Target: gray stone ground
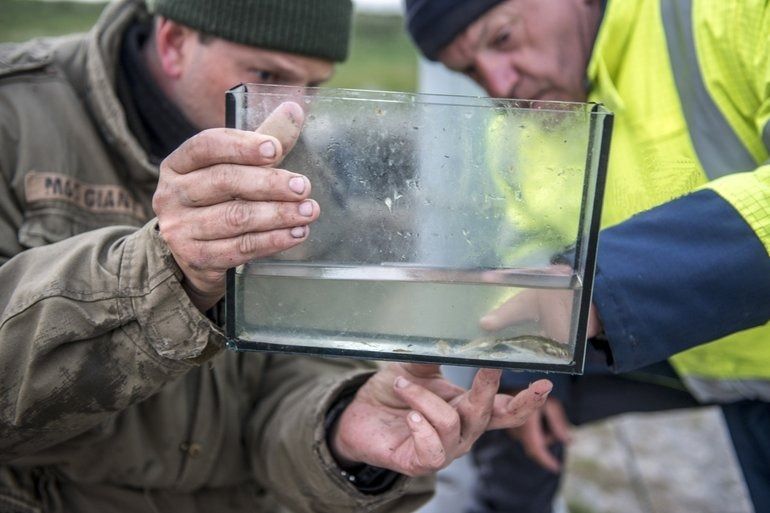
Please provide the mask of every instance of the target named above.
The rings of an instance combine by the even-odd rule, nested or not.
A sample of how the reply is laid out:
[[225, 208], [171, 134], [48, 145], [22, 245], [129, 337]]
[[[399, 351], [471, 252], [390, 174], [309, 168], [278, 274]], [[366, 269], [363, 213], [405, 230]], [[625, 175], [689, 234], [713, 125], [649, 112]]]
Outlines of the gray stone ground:
[[[560, 501], [554, 511], [559, 513], [753, 513], [721, 414], [717, 408], [701, 408], [690, 410], [645, 414], [629, 414], [575, 429], [573, 442], [570, 448]], [[435, 498], [418, 513], [463, 513], [474, 472], [466, 457], [439, 474], [438, 494]]]
[[[666, 412], [623, 415], [574, 429], [574, 440], [569, 450], [561, 495], [554, 513], [754, 513], [748, 497], [720, 410], [714, 407]], [[439, 474], [438, 495], [418, 513], [463, 513], [474, 478], [473, 468], [468, 457], [457, 461]], [[445, 366], [444, 371], [448, 378], [461, 386], [469, 387], [473, 376], [473, 369]]]
[[570, 449], [563, 495], [571, 513], [753, 513], [721, 413], [715, 407], [672, 412], [648, 414], [631, 414], [576, 429], [574, 441]]

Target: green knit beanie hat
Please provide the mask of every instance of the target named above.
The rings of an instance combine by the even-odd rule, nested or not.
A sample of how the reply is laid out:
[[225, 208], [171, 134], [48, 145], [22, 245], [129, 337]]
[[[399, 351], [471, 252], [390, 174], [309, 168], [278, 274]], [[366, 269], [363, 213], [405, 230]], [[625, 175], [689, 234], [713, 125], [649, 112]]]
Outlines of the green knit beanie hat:
[[234, 42], [262, 48], [293, 53], [335, 61], [344, 61], [347, 56], [351, 25], [352, 0], [146, 0], [151, 13], [160, 15], [204, 33]]

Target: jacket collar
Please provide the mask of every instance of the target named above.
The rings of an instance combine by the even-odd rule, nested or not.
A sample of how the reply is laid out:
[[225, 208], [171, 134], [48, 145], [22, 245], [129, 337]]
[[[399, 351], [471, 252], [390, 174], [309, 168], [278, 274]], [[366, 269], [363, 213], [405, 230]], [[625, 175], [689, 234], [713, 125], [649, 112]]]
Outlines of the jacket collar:
[[620, 112], [625, 109], [624, 103], [617, 91], [615, 84], [616, 77], [620, 74], [623, 65], [628, 43], [635, 26], [641, 2], [609, 1], [604, 5], [603, 16], [587, 69], [587, 77], [589, 84], [589, 100], [603, 102], [611, 111]]
[[125, 111], [128, 125], [131, 132], [140, 142], [144, 150], [148, 152], [152, 161], [158, 164], [185, 141], [199, 131], [185, 116], [181, 111], [164, 93], [152, 77], [143, 59], [142, 48], [152, 29], [151, 23], [138, 22], [131, 25], [125, 32], [120, 52], [120, 64], [118, 68], [116, 81], [118, 97]]
[[116, 72], [119, 60], [119, 52], [123, 36], [128, 27], [138, 19], [149, 16], [143, 2], [139, 0], [123, 0], [108, 5], [96, 24], [88, 36], [86, 54], [86, 85], [85, 98], [107, 143], [125, 160], [129, 174], [136, 182], [154, 186], [158, 178], [158, 168], [129, 129], [125, 112], [118, 98], [116, 90]]

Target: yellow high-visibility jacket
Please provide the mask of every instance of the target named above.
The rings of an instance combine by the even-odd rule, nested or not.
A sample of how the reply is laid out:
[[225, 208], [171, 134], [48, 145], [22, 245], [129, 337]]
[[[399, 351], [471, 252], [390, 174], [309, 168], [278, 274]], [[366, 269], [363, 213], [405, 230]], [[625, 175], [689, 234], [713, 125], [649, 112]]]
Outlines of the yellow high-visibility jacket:
[[602, 102], [616, 114], [605, 195], [594, 295], [612, 350], [616, 371], [629, 370], [681, 351], [671, 361], [694, 395], [703, 400], [729, 401], [746, 398], [770, 399], [770, 188], [770, 3], [764, 0], [616, 0], [608, 3], [589, 65], [590, 100]]

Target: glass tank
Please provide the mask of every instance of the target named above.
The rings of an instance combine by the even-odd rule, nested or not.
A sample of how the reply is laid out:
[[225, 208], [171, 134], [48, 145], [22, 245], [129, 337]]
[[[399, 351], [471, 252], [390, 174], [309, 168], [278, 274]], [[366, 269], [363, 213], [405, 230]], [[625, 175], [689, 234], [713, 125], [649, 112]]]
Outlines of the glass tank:
[[245, 84], [227, 92], [227, 126], [270, 133], [270, 114], [284, 102], [295, 102], [304, 113], [299, 140], [279, 167], [308, 176], [321, 212], [306, 241], [287, 251], [234, 268], [228, 271], [225, 324], [230, 347], [237, 350], [274, 351], [385, 360], [396, 360], [579, 373], [582, 369], [612, 114], [599, 104], [546, 102], [490, 98]]

